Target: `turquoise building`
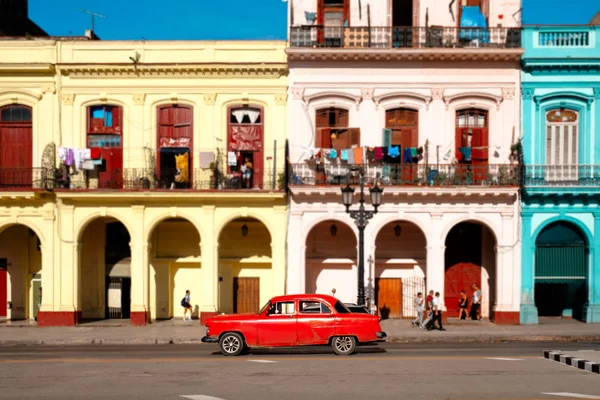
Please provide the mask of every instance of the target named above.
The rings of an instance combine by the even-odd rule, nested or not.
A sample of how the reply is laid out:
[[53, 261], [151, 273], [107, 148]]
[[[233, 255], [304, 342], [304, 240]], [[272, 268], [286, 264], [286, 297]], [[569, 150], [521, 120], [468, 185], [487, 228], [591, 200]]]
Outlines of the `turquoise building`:
[[520, 324], [536, 324], [541, 316], [571, 317], [590, 323], [600, 323], [600, 44], [600, 26], [586, 25], [572, 26], [525, 26], [523, 35], [522, 86], [522, 154], [525, 167], [522, 195], [522, 266]]

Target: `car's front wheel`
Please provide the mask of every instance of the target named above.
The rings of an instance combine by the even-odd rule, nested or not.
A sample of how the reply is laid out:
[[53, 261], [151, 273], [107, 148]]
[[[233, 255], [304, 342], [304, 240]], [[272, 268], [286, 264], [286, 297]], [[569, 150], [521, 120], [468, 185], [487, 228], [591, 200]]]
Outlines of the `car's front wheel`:
[[245, 346], [244, 341], [241, 335], [237, 333], [233, 332], [229, 332], [222, 335], [219, 341], [220, 350], [223, 355], [228, 356], [236, 356], [243, 352]]
[[355, 351], [356, 347], [356, 338], [349, 336], [343, 337], [337, 337], [333, 338], [331, 345], [334, 351], [338, 355], [350, 355]]

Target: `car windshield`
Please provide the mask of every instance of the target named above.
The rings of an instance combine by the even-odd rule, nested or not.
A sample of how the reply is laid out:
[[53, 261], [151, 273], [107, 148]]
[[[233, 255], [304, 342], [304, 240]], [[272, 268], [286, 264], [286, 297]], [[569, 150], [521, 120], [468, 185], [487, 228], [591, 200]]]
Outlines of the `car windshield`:
[[351, 312], [344, 304], [339, 301], [337, 301], [334, 307], [335, 307], [336, 312], [341, 314], [350, 313], [352, 313]]
[[262, 315], [269, 306], [270, 305], [270, 301], [268, 301], [258, 312], [259, 315]]

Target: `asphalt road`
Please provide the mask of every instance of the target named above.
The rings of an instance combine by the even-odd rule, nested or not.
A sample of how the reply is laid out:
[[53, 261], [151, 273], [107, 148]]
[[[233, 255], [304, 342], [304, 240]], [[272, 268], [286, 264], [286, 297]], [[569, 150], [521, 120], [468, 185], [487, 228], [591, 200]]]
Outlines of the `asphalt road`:
[[533, 399], [600, 398], [600, 376], [543, 359], [542, 350], [600, 350], [600, 344], [564, 343], [526, 343], [486, 344], [475, 343], [462, 345], [426, 344], [388, 344], [360, 349], [360, 353], [347, 357], [335, 356], [326, 348], [260, 351], [236, 358], [222, 357], [215, 345], [18, 347], [0, 347], [0, 399], [190, 399], [194, 400], [311, 399], [350, 399]]

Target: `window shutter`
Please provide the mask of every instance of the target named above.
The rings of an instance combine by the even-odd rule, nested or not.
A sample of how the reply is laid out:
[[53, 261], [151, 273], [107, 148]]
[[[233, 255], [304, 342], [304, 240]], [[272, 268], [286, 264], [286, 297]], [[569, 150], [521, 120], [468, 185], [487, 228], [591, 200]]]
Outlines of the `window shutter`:
[[349, 140], [349, 145], [352, 146], [357, 145], [355, 146], [360, 146], [361, 142], [360, 132], [360, 128], [351, 128], [348, 130]]
[[383, 137], [382, 142], [384, 147], [391, 146], [392, 142], [392, 130], [387, 128], [383, 128]]
[[323, 25], [324, 23], [324, 0], [318, 0], [318, 6], [317, 21], [317, 25]]
[[314, 147], [317, 148], [324, 148], [326, 149], [331, 148], [331, 128], [318, 128], [320, 129], [316, 129], [315, 136], [315, 142]]
[[468, 130], [466, 129], [456, 128], [455, 133], [455, 150], [459, 151], [458, 150], [459, 148], [464, 147], [463, 144], [462, 138], [463, 130], [466, 136]]
[[346, 20], [348, 23], [347, 27], [351, 26], [350, 15], [350, 0], [343, 0], [343, 9], [344, 21], [342, 21], [342, 24], [345, 24]]
[[122, 107], [117, 106], [112, 108], [113, 118], [113, 126], [114, 132], [119, 133], [117, 134], [122, 134], [123, 129], [122, 126], [122, 120], [123, 122], [122, 114], [123, 110]]
[[327, 110], [317, 110], [316, 113], [316, 127], [319, 128], [327, 127], [329, 124], [329, 111]]
[[489, 152], [488, 146], [487, 133], [487, 129], [472, 129], [472, 133], [473, 137], [472, 142], [472, 159], [480, 161], [487, 161]]

